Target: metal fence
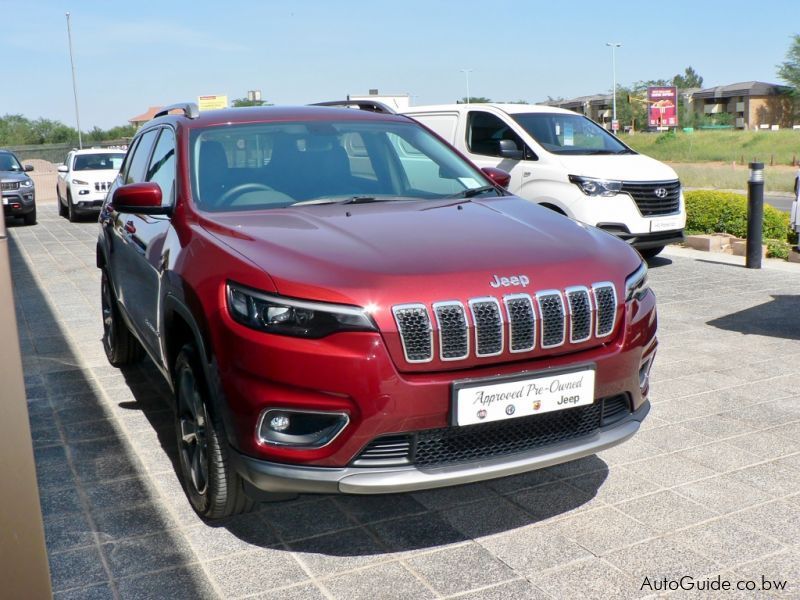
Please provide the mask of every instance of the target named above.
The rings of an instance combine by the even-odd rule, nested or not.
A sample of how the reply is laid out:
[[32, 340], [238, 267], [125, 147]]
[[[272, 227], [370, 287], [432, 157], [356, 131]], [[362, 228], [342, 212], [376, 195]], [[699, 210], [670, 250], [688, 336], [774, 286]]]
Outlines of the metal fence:
[[[49, 162], [58, 164], [63, 163], [69, 150], [77, 149], [77, 144], [64, 143], [66, 144], [51, 144], [27, 145], [7, 147], [7, 149], [15, 153], [22, 163], [26, 160], [36, 159], [45, 160]], [[128, 139], [115, 140], [98, 142], [91, 142], [84, 145], [84, 149], [93, 147], [102, 148], [116, 148], [127, 149]]]

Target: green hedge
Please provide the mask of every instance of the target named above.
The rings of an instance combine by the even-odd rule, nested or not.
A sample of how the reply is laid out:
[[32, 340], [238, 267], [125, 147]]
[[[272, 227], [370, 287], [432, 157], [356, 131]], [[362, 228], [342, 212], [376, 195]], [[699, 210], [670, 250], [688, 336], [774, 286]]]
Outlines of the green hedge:
[[[747, 199], [744, 195], [728, 192], [701, 190], [685, 192], [687, 218], [686, 232], [695, 234], [728, 233], [741, 238], [746, 238], [747, 222]], [[763, 238], [785, 241], [789, 232], [789, 215], [771, 206], [764, 204]]]

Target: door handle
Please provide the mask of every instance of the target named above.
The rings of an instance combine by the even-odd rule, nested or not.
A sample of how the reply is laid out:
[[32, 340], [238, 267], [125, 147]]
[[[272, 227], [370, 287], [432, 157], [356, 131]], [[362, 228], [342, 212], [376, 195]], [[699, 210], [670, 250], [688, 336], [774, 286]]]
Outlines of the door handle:
[[134, 234], [136, 233], [136, 228], [132, 221], [127, 221], [125, 224], [124, 228], [127, 233]]

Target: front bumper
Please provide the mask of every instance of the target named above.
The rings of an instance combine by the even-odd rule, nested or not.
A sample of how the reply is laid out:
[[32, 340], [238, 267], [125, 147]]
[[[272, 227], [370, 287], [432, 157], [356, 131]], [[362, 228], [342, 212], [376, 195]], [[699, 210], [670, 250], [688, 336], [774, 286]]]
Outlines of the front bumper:
[[578, 459], [607, 449], [626, 441], [636, 433], [650, 409], [649, 401], [645, 401], [638, 409], [620, 421], [598, 430], [592, 435], [529, 451], [506, 456], [433, 468], [421, 468], [412, 466], [390, 467], [355, 467], [331, 468], [291, 465], [260, 460], [232, 451], [235, 468], [251, 485], [260, 490], [279, 493], [318, 493], [383, 494], [415, 491], [470, 483], [518, 474]]
[[22, 216], [31, 212], [35, 209], [35, 188], [32, 187], [13, 191], [2, 193], [2, 199], [3, 211], [6, 216]]
[[669, 244], [678, 243], [682, 243], [686, 240], [682, 229], [652, 233], [634, 234], [630, 233], [625, 226], [609, 225], [600, 225], [602, 229], [620, 238], [639, 250], [661, 247]]

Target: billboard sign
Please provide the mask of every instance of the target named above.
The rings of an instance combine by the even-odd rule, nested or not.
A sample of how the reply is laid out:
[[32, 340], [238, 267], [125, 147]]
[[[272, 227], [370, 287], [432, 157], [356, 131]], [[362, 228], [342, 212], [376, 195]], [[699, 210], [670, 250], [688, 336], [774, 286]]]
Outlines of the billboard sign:
[[204, 96], [199, 96], [197, 102], [199, 111], [213, 110], [227, 108], [228, 106], [228, 99], [227, 95], [206, 95]]
[[678, 127], [678, 116], [677, 103], [678, 99], [676, 87], [648, 87], [647, 91], [648, 109], [648, 122], [650, 127]]

